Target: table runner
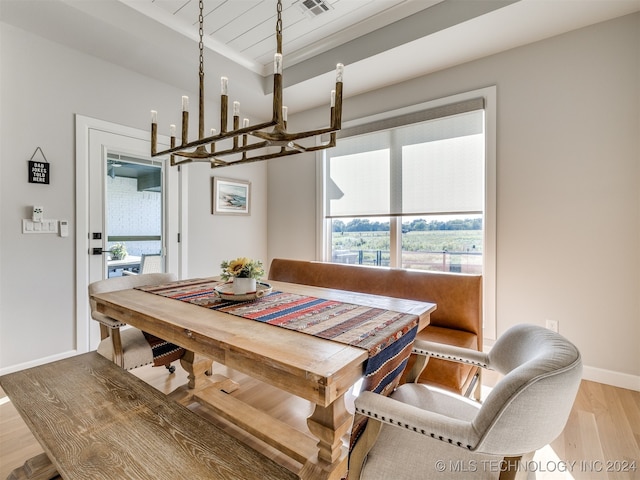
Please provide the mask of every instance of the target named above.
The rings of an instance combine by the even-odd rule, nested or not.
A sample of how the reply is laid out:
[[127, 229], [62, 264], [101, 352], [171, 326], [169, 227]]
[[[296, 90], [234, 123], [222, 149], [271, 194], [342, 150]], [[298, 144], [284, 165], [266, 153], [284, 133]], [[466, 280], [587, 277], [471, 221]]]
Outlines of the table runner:
[[[376, 308], [278, 291], [252, 301], [238, 302], [221, 300], [215, 292], [215, 287], [223, 283], [212, 279], [195, 279], [173, 282], [162, 285], [136, 287], [140, 290], [245, 318], [316, 336], [322, 338], [366, 349], [370, 355], [366, 363], [362, 389], [386, 395], [396, 387], [407, 362], [418, 327], [418, 316]], [[357, 418], [352, 429], [351, 445], [355, 443], [364, 426], [364, 418]]]
[[153, 367], [164, 366], [168, 366], [173, 362], [181, 358], [185, 354], [185, 349], [144, 331], [142, 332], [152, 351], [153, 363]]

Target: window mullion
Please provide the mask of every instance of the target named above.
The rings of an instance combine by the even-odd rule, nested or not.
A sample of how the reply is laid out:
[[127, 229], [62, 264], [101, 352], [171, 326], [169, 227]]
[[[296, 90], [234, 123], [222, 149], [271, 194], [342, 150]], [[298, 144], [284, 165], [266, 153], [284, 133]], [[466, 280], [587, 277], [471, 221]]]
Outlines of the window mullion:
[[390, 267], [399, 268], [402, 266], [402, 232], [401, 230], [403, 217], [399, 216], [390, 217]]
[[399, 227], [402, 223], [402, 217], [398, 215], [402, 214], [402, 148], [396, 130], [391, 130], [390, 135], [390, 209], [392, 215], [390, 218], [390, 266], [397, 267], [401, 265], [402, 246], [401, 245], [402, 239], [401, 230], [399, 233]]

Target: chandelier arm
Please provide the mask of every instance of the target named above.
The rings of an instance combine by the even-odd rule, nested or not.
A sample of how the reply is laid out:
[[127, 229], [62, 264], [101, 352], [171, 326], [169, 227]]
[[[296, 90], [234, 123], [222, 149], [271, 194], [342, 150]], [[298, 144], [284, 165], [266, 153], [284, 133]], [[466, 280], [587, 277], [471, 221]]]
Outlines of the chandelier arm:
[[171, 166], [174, 167], [178, 165], [182, 165], [184, 163], [196, 163], [208, 162], [211, 161], [207, 158], [193, 158], [179, 157], [183, 159], [181, 160], [176, 160], [174, 156], [172, 154], [171, 157]]
[[[285, 156], [296, 155], [302, 152], [298, 150], [287, 150], [283, 148], [278, 152], [270, 154], [259, 155], [259, 156], [243, 158], [239, 160], [226, 162], [224, 165], [212, 165], [211, 168], [217, 168], [242, 164], [278, 158]], [[306, 152], [321, 151], [335, 146], [335, 141], [327, 144], [311, 147], [300, 147], [303, 149], [303, 153]]]
[[210, 168], [218, 168], [230, 166], [250, 163], [267, 160], [278, 158], [286, 156], [295, 155], [302, 153], [296, 150], [287, 151], [280, 151], [272, 154], [258, 155], [260, 156], [242, 158], [242, 159], [235, 161], [230, 161], [222, 165], [216, 165], [212, 164]]
[[269, 142], [263, 142], [256, 143], [248, 144], [225, 150], [219, 151], [213, 152], [215, 153], [209, 155], [209, 157], [220, 157], [250, 151], [268, 147], [270, 146]]
[[152, 156], [157, 156], [171, 154], [177, 154], [179, 151], [197, 147], [203, 145], [214, 143], [222, 140], [229, 139], [245, 134], [252, 134], [253, 131], [271, 127], [275, 124], [273, 120], [271, 121], [251, 126], [240, 128], [236, 130], [223, 133], [190, 142], [186, 144], [175, 146], [159, 152], [154, 150], [153, 147], [157, 145], [157, 141], [153, 141], [153, 137], [154, 129], [157, 133], [157, 125], [152, 123]]
[[307, 147], [302, 146], [296, 143], [293, 144], [294, 147], [304, 152], [312, 152], [334, 147], [336, 144], [336, 133], [332, 132], [330, 135], [330, 141], [324, 144]]
[[200, 147], [193, 152], [183, 151], [177, 152], [175, 156], [191, 159], [193, 161], [220, 157], [265, 148], [272, 146], [269, 142], [262, 142], [250, 144], [245, 144], [241, 146], [237, 146], [230, 149], [220, 151], [208, 152], [205, 147]]
[[326, 127], [326, 128], [304, 132], [295, 133], [279, 132], [264, 132], [256, 131], [249, 134], [253, 136], [274, 143], [288, 143], [297, 140], [335, 132], [337, 129], [330, 127]]

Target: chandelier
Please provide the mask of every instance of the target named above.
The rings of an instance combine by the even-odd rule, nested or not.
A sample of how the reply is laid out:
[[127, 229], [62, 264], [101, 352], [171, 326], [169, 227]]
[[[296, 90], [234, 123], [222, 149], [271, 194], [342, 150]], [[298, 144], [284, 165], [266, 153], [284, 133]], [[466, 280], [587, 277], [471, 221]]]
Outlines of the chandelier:
[[[182, 110], [181, 143], [176, 145], [176, 125], [170, 125], [170, 148], [157, 152], [157, 111], [151, 110], [151, 156], [171, 155], [171, 166], [191, 162], [210, 162], [212, 168], [223, 167], [327, 149], [336, 145], [336, 133], [341, 127], [343, 75], [343, 64], [337, 64], [335, 90], [331, 90], [330, 117], [330, 126], [321, 129], [302, 132], [287, 132], [287, 107], [283, 105], [282, 7], [281, 0], [277, 1], [276, 37], [277, 49], [274, 56], [273, 91], [273, 113], [270, 121], [253, 125], [249, 125], [249, 119], [245, 118], [240, 125], [240, 105], [238, 101], [233, 102], [232, 130], [228, 130], [228, 79], [221, 76], [220, 117], [219, 131], [211, 128], [210, 136], [205, 137], [204, 115], [203, 0], [199, 0], [199, 119], [198, 140], [188, 140], [189, 120], [189, 98], [182, 96]], [[329, 134], [328, 142], [318, 137]], [[307, 146], [298, 142], [307, 138]]]

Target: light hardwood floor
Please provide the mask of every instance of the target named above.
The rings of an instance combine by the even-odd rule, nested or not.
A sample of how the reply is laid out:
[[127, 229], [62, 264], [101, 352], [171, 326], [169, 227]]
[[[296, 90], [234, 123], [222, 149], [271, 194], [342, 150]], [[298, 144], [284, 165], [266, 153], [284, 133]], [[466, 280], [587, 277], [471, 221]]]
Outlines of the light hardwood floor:
[[[535, 470], [537, 480], [640, 480], [640, 392], [622, 389], [588, 381], [583, 381], [567, 425], [561, 436], [550, 445], [537, 452], [533, 461], [526, 465], [528, 469]], [[239, 382], [241, 387], [232, 394], [251, 404], [306, 432], [306, 418], [312, 411], [309, 403], [219, 365], [215, 365], [214, 373], [226, 374]], [[5, 479], [13, 469], [23, 464], [25, 460], [43, 451], [4, 393], [0, 389], [0, 479]], [[186, 381], [186, 374], [178, 367], [175, 373], [170, 375], [165, 368], [153, 368], [149, 366], [137, 369], [132, 372], [160, 390], [168, 392]], [[268, 453], [289, 468], [298, 468], [277, 452], [249, 438], [230, 425], [214, 418], [205, 410], [195, 405], [191, 407], [258, 449]], [[489, 391], [496, 379], [490, 374], [484, 376], [483, 397]], [[635, 471], [629, 469], [635, 463]]]

